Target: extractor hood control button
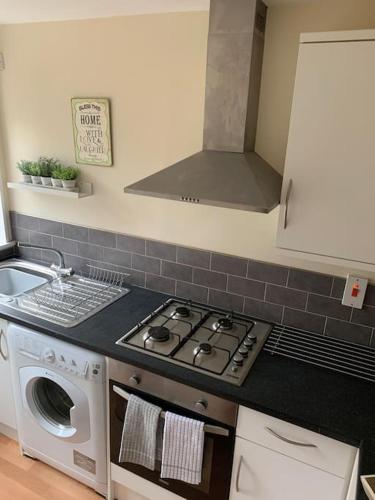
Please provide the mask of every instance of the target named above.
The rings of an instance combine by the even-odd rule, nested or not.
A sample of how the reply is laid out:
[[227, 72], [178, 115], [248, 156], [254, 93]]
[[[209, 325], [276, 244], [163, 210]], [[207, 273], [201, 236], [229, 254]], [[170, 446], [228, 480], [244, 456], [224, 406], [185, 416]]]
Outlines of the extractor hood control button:
[[242, 366], [244, 361], [243, 355], [237, 354], [233, 357], [233, 363], [238, 366]]
[[246, 340], [250, 341], [249, 342], [255, 343], [257, 342], [257, 338], [253, 333], [252, 335], [251, 333], [246, 336]]
[[47, 348], [43, 353], [43, 360], [46, 362], [51, 364], [55, 362], [56, 357], [54, 351], [51, 349]]

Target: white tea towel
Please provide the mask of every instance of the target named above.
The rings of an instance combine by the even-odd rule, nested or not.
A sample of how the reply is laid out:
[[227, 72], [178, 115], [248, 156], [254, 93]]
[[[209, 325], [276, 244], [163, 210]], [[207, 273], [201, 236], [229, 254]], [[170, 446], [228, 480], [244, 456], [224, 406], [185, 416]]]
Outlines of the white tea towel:
[[157, 431], [161, 408], [146, 402], [134, 395], [130, 395], [127, 405], [123, 429], [119, 458], [119, 462], [129, 462], [141, 465], [151, 470], [155, 470], [156, 449]]
[[168, 478], [180, 480], [192, 484], [200, 484], [201, 480], [204, 440], [204, 423], [199, 421], [174, 414], [170, 412], [166, 412], [165, 418], [162, 459], [161, 474], [160, 478]]

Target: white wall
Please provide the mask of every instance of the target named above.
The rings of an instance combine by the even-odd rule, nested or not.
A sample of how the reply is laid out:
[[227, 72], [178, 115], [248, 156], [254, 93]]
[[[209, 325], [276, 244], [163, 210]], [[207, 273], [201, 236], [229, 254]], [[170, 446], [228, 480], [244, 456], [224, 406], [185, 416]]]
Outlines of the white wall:
[[[20, 176], [15, 167], [16, 162], [23, 158], [35, 158], [41, 154], [58, 156], [64, 162], [72, 163], [74, 158], [70, 104], [70, 98], [76, 96], [110, 97], [112, 105], [114, 167], [110, 168], [89, 166], [82, 167], [83, 178], [94, 182], [95, 196], [77, 201], [17, 191], [10, 192], [10, 205], [13, 210], [32, 215], [121, 232], [262, 260], [338, 274], [346, 274], [346, 268], [286, 258], [277, 251], [274, 244], [278, 209], [266, 215], [123, 194], [123, 187], [201, 149], [202, 141], [204, 92], [208, 12], [194, 12], [120, 17], [85, 21], [0, 26], [0, 48], [6, 58], [6, 70], [0, 74], [1, 92], [1, 112], [8, 180], [18, 180]], [[298, 43], [299, 32], [369, 27], [375, 20], [375, 6], [371, 0], [327, 0], [300, 5], [270, 8], [268, 26], [257, 145], [257, 150], [281, 171], [283, 167]]]

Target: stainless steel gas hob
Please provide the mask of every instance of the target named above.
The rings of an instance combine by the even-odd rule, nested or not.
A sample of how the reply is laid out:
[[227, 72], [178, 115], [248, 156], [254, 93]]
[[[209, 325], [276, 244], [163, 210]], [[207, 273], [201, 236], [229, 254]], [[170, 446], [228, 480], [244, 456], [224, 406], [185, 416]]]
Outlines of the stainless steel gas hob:
[[240, 387], [273, 328], [270, 324], [252, 319], [233, 313], [228, 313], [192, 302], [170, 299], [161, 306], [115, 343], [124, 347], [141, 351], [145, 353], [225, 381]]

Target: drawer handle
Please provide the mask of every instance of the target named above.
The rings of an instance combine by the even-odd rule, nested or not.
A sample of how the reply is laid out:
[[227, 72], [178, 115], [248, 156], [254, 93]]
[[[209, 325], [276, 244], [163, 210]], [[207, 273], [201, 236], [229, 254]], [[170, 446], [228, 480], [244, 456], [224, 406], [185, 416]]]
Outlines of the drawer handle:
[[303, 447], [318, 448], [318, 446], [314, 444], [310, 443], [304, 443], [291, 440], [284, 437], [280, 435], [270, 428], [268, 427], [264, 428], [271, 434], [275, 437], [289, 444], [291, 444], [297, 446]]
[[7, 348], [6, 341], [4, 332], [1, 328], [0, 333], [0, 354], [1, 358], [5, 361], [7, 361], [8, 358], [7, 351], [5, 352], [3, 351], [2, 344], [2, 340], [4, 337], [4, 342], [6, 346], [6, 350]]
[[235, 488], [237, 493], [241, 492], [240, 491], [239, 484], [240, 478], [240, 474], [243, 460], [243, 456], [241, 454], [239, 461], [236, 477]]

